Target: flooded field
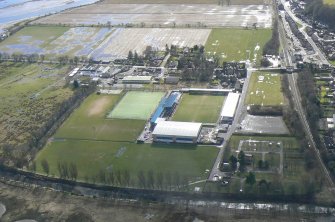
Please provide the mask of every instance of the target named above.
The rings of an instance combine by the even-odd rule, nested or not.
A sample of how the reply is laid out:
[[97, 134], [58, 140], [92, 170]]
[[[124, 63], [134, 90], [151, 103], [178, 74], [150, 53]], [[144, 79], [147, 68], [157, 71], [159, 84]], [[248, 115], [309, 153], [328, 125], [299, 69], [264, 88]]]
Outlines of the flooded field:
[[66, 11], [66, 12], [49, 16], [38, 20], [33, 23], [38, 24], [72, 24], [76, 25], [85, 24], [104, 24], [109, 23], [112, 25], [133, 24], [142, 25], [175, 26], [183, 26], [187, 25], [191, 26], [228, 27], [239, 27], [252, 26], [255, 22], [259, 28], [270, 28], [272, 23], [271, 7], [264, 5], [233, 5], [229, 6], [207, 5], [186, 4], [188, 5], [166, 4], [106, 4], [102, 3], [82, 7]]
[[62, 10], [87, 4], [90, 4], [96, 2], [96, 0], [71, 0], [73, 1], [65, 0], [2, 0], [0, 3], [0, 32], [5, 27], [16, 22], [34, 17], [45, 15], [51, 13], [62, 11]]

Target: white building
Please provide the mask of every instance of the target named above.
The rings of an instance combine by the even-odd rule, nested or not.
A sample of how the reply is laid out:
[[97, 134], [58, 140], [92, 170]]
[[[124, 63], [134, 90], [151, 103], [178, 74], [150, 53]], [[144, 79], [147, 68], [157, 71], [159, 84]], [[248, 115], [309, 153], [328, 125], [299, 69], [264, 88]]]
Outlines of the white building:
[[222, 109], [220, 114], [221, 122], [226, 123], [232, 123], [235, 115], [236, 110], [239, 100], [240, 94], [236, 93], [229, 93], [225, 101]]
[[201, 130], [202, 124], [202, 123], [187, 122], [165, 121], [159, 121], [156, 126], [152, 134], [154, 143], [155, 142], [178, 143], [196, 143]]

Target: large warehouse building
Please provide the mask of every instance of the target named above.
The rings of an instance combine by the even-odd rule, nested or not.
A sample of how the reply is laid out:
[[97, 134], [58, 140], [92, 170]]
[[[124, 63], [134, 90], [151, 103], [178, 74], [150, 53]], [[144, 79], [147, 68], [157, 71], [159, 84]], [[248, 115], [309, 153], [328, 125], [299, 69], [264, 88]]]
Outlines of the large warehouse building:
[[239, 101], [240, 94], [236, 93], [229, 93], [224, 103], [224, 105], [222, 109], [220, 117], [222, 123], [227, 123], [231, 124], [233, 121], [238, 103]]
[[196, 143], [201, 130], [202, 125], [201, 123], [187, 122], [165, 121], [161, 121], [159, 122], [158, 122], [152, 134], [154, 143], [155, 142], [176, 143]]

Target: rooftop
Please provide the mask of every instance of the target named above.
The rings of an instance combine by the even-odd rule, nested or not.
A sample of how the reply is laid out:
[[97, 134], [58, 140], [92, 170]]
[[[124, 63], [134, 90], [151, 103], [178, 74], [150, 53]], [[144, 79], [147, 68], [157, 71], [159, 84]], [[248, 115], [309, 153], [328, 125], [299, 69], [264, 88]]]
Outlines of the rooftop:
[[234, 117], [240, 94], [236, 93], [229, 93], [224, 103], [223, 110], [222, 108], [221, 115], [219, 116], [224, 117]]
[[152, 134], [155, 135], [175, 136], [186, 137], [197, 137], [200, 131], [202, 124], [203, 123], [186, 122], [166, 121], [162, 121], [158, 122]]

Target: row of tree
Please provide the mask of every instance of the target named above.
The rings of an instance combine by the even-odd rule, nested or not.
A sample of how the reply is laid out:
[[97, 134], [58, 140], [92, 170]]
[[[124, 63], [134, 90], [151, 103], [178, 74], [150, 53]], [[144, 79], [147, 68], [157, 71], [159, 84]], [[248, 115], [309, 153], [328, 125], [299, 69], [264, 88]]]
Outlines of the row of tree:
[[263, 51], [263, 55], [278, 55], [279, 53], [280, 42], [279, 39], [278, 22], [277, 18], [276, 20], [275, 18], [273, 25], [272, 36], [270, 40], [264, 45]]
[[305, 13], [310, 16], [314, 19], [319, 21], [323, 23], [328, 25], [330, 28], [335, 29], [335, 22], [334, 24], [335, 18], [335, 7], [327, 4], [324, 4], [322, 0], [305, 0], [306, 4], [307, 3], [305, 7]]

